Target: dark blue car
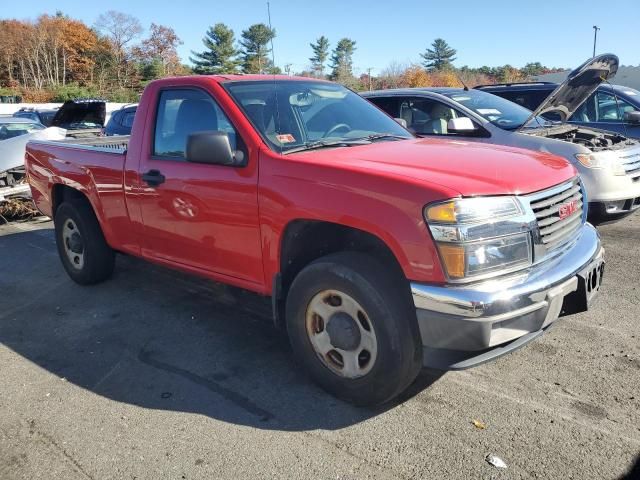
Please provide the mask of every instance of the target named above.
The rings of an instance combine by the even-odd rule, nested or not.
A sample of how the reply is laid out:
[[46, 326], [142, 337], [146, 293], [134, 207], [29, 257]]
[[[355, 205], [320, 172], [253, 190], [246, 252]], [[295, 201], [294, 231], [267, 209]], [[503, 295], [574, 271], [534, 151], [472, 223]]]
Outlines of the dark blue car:
[[[640, 113], [631, 113], [640, 111], [640, 92], [632, 88], [617, 85], [601, 84], [597, 89], [576, 111], [570, 118], [568, 122], [600, 129], [617, 132], [629, 137], [640, 138]], [[497, 95], [521, 105], [531, 110], [535, 110], [556, 88], [558, 84], [547, 82], [530, 83], [503, 84], [479, 86], [475, 88]]]
[[111, 116], [104, 130], [104, 134], [108, 136], [117, 135], [130, 135], [133, 124], [133, 122], [137, 108], [137, 104], [133, 105], [126, 105], [120, 108], [119, 110], [112, 112]]

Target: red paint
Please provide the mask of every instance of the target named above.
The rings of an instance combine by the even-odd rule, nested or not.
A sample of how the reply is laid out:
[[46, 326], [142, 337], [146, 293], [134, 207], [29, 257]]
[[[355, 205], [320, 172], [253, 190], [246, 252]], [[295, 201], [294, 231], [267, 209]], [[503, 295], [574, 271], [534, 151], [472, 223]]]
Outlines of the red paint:
[[[37, 207], [50, 216], [54, 184], [64, 184], [83, 192], [91, 202], [109, 244], [116, 249], [156, 262], [269, 295], [274, 275], [279, 271], [281, 238], [288, 224], [299, 219], [322, 220], [360, 229], [377, 236], [391, 249], [409, 280], [440, 283], [445, 281], [435, 248], [422, 216], [423, 205], [457, 196], [523, 194], [545, 189], [575, 176], [575, 169], [560, 157], [524, 150], [442, 139], [420, 139], [305, 152], [283, 156], [269, 149], [220, 84], [231, 79], [273, 81], [273, 76], [202, 76], [162, 79], [147, 86], [138, 108], [127, 153], [122, 156], [69, 148], [62, 145], [28, 145], [26, 166]], [[169, 86], [200, 87], [213, 95], [239, 132], [248, 150], [248, 166], [241, 168], [152, 159], [150, 154], [158, 91]], [[161, 170], [167, 181], [155, 190], [141, 181], [141, 174], [155, 168]]]

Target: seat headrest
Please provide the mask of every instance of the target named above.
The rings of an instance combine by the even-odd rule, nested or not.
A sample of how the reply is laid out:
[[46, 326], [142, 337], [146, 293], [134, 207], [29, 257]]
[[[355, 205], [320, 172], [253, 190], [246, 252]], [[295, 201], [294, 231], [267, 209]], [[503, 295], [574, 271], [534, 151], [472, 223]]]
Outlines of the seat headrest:
[[266, 106], [262, 103], [253, 103], [244, 105], [244, 108], [249, 118], [253, 121], [257, 128], [263, 131], [265, 130], [265, 110]]
[[202, 99], [188, 99], [182, 100], [176, 116], [176, 132], [192, 133], [198, 131], [218, 130], [218, 125], [216, 111], [214, 104], [210, 101]]

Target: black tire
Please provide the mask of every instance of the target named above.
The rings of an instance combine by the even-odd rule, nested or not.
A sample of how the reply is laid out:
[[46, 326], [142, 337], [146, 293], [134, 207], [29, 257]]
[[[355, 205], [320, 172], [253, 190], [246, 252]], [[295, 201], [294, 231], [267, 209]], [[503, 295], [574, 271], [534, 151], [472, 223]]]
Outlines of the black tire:
[[[422, 346], [415, 312], [406, 280], [389, 268], [385, 268], [374, 257], [354, 252], [343, 252], [323, 257], [311, 263], [300, 272], [294, 280], [287, 296], [286, 309], [287, 330], [295, 357], [303, 365], [314, 380], [332, 395], [359, 406], [373, 406], [387, 402], [401, 393], [415, 380], [422, 366]], [[314, 348], [307, 332], [307, 309], [314, 297], [325, 290], [337, 290], [350, 296], [362, 306], [374, 329], [377, 343], [376, 359], [369, 372], [357, 378], [346, 378], [334, 372], [319, 355]]]
[[[70, 202], [63, 202], [57, 209], [54, 216], [56, 242], [60, 258], [67, 273], [77, 284], [88, 285], [99, 283], [107, 279], [112, 275], [115, 264], [115, 253], [106, 242], [100, 226], [91, 206], [85, 201], [75, 200]], [[81, 239], [83, 263], [81, 267], [74, 264], [68, 256], [62, 229], [69, 220], [76, 227]]]

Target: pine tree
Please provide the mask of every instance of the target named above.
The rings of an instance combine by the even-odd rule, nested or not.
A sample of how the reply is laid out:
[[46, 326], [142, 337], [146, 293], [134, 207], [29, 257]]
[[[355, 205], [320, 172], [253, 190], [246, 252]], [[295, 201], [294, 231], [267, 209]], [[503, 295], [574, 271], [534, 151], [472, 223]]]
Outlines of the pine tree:
[[251, 25], [247, 30], [242, 31], [242, 39], [240, 43], [242, 47], [242, 69], [244, 73], [260, 73], [271, 72], [276, 68], [268, 57], [271, 50], [269, 43], [276, 35], [275, 30], [270, 28], [263, 23]]
[[228, 27], [223, 23], [217, 23], [214, 27], [209, 27], [203, 40], [206, 50], [200, 53], [192, 51], [193, 57], [189, 58], [194, 64], [194, 72], [200, 74], [221, 74], [236, 73], [240, 63], [237, 57], [239, 53], [234, 44], [235, 39], [233, 30]]
[[423, 65], [429, 70], [441, 70], [451, 68], [457, 51], [449, 46], [446, 41], [440, 38], [436, 38], [432, 44], [432, 48], [427, 48], [425, 53], [420, 55], [424, 60]]
[[317, 39], [315, 43], [310, 44], [313, 51], [313, 56], [309, 58], [312, 65], [313, 70], [318, 77], [324, 77], [325, 63], [329, 55], [329, 41], [327, 37], [322, 36]]
[[356, 42], [348, 38], [342, 38], [338, 43], [333, 51], [331, 59], [331, 69], [332, 67], [331, 79], [343, 83], [348, 83], [353, 80], [353, 64], [352, 57], [355, 50]]

